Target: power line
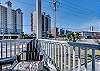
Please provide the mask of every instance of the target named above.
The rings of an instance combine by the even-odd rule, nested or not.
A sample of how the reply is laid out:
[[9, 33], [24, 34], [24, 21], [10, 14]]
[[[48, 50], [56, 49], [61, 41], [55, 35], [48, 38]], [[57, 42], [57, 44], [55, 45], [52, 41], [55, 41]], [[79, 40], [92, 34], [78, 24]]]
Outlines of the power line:
[[79, 5], [67, 0], [66, 1], [62, 0], [65, 5], [68, 4], [69, 4], [81, 10], [89, 12], [95, 12], [95, 11], [90, 9], [84, 8]]
[[[54, 28], [56, 28], [56, 15], [57, 9], [60, 4], [61, 3], [57, 0], [50, 0], [50, 2], [48, 3], [50, 3], [51, 15], [53, 14], [53, 19], [54, 17], [53, 21], [54, 19]], [[53, 12], [52, 13], [52, 11], [53, 11]]]
[[[61, 0], [64, 2], [62, 3], [60, 1], [60, 4], [65, 4], [65, 5], [70, 6], [76, 9], [88, 14], [90, 13], [94, 13], [96, 11], [91, 10], [86, 8], [80, 7], [80, 5], [70, 2], [72, 1], [69, 1], [65, 0], [67, 1]], [[47, 3], [47, 0], [46, 1]]]
[[[14, 0], [13, 1], [26, 5], [27, 5], [31, 7], [33, 7], [33, 4], [28, 3], [20, 1]], [[44, 5], [43, 7], [48, 8], [48, 7]], [[48, 2], [49, 5], [49, 1], [45, 1]], [[47, 4], [46, 2], [45, 4]], [[43, 9], [42, 8], [42, 10], [43, 10]]]
[[33, 4], [24, 2], [22, 1], [13, 0], [13, 1], [24, 4], [30, 6], [34, 5]]
[[[69, 7], [76, 10], [75, 11], [79, 13], [80, 14], [84, 14], [82, 13], [77, 11], [81, 11], [81, 9], [78, 9], [72, 6]], [[18, 1], [14, 0], [14, 1], [25, 4], [25, 5], [29, 5], [30, 6], [34, 4], [25, 3], [27, 2]], [[88, 14], [85, 12], [84, 15], [86, 13], [86, 15], [90, 15]], [[46, 0], [44, 0], [47, 2], [50, 2]], [[46, 5], [46, 7], [47, 7], [47, 6]], [[82, 9], [82, 11], [83, 11], [83, 10]]]
[[[68, 1], [68, 3], [66, 2], [65, 1], [63, 2], [68, 4], [65, 4], [68, 6], [60, 6], [63, 7], [64, 10], [69, 10], [74, 13], [76, 14], [74, 14], [75, 16], [80, 15], [86, 17], [88, 17], [90, 15], [94, 16], [95, 15], [97, 14], [93, 14], [95, 12], [91, 11], [94, 12], [92, 14], [88, 13], [91, 12], [87, 9], [85, 9], [85, 10], [80, 7], [79, 6], [79, 5], [74, 4], [70, 2], [70, 5]], [[62, 3], [59, 4], [62, 5]], [[52, 6], [52, 8], [53, 8], [53, 7]]]
[[[79, 15], [83, 16], [88, 17], [89, 14], [85, 14], [80, 12], [80, 10], [75, 10], [77, 9], [73, 7], [69, 8], [65, 7], [67, 6], [62, 6], [62, 4], [59, 5], [63, 8], [64, 13], [66, 11], [68, 13], [67, 9], [68, 10], [69, 10], [73, 13], [70, 13], [77, 17], [77, 16], [81, 16]], [[51, 6], [51, 9], [53, 9], [53, 6]], [[54, 3], [50, 4], [53, 5], [53, 4]], [[54, 18], [55, 17], [51, 18], [54, 19]], [[51, 3], [51, 2], [50, 1], [50, 3]], [[46, 7], [47, 9], [47, 6]], [[52, 16], [52, 13], [51, 14]], [[54, 16], [54, 15], [53, 14], [53, 16]]]
[[[70, 9], [72, 9], [72, 10], [77, 12], [77, 13], [86, 15], [90, 15], [90, 13], [85, 12], [82, 10], [77, 8], [70, 5], [65, 6], [61, 4], [62, 6], [62, 7]], [[66, 9], [66, 10], [67, 10], [68, 9]], [[92, 14], [93, 16], [93, 13]], [[94, 13], [94, 15], [95, 15], [95, 14]]]
[[77, 15], [80, 15], [85, 17], [89, 17], [89, 14], [87, 14], [81, 13], [81, 12], [70, 7], [69, 9], [69, 7], [61, 6], [62, 9], [63, 7], [62, 11], [69, 11]]
[[[13, 0], [13, 1], [23, 4], [33, 7], [34, 4], [28, 3], [21, 1]], [[47, 2], [48, 2], [49, 5], [49, 1], [44, 0]], [[46, 7], [48, 6], [43, 5]], [[47, 4], [46, 2], [45, 4]]]

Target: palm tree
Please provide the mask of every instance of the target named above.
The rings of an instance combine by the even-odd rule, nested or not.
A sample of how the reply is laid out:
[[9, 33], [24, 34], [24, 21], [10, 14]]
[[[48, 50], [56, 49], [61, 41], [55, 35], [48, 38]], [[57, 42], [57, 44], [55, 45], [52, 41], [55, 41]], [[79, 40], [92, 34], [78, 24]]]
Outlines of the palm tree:
[[75, 41], [80, 39], [80, 34], [78, 33], [72, 32], [67, 35], [67, 40], [70, 41], [77, 42]]
[[80, 33], [76, 32], [76, 40], [78, 40], [82, 37], [80, 37]]
[[68, 34], [67, 36], [67, 40], [71, 41], [72, 39], [71, 38], [71, 34]]

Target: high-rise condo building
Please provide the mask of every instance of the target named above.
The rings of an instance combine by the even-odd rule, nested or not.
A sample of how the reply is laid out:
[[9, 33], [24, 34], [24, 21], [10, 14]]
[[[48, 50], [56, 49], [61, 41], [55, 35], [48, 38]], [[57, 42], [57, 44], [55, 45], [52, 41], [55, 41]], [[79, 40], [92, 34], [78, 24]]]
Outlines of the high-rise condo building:
[[0, 5], [0, 33], [2, 36], [2, 34], [7, 35], [11, 34], [9, 35], [14, 35], [18, 34], [18, 35], [22, 33], [23, 31], [23, 14], [20, 8], [15, 10], [13, 9], [12, 8], [12, 4], [10, 1], [6, 2], [4, 6], [2, 5]]
[[[42, 26], [41, 24], [42, 32], [41, 30], [42, 34], [42, 37], [48, 37], [48, 34], [51, 33], [51, 17], [50, 16], [45, 14], [44, 12], [42, 15]], [[32, 15], [31, 13], [31, 30], [35, 36], [36, 34], [37, 36], [37, 25], [36, 21], [37, 23], [36, 12], [35, 10]]]

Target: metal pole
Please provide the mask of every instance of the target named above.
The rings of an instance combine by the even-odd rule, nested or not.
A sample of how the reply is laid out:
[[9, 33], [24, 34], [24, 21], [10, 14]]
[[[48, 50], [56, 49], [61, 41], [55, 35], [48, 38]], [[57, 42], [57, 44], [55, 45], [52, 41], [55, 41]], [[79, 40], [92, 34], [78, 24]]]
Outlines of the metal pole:
[[92, 71], [95, 71], [95, 49], [92, 49]]
[[10, 56], [12, 56], [12, 47], [11, 36], [10, 37]]
[[75, 71], [75, 47], [73, 47], [73, 71]]
[[60, 60], [60, 53], [59, 51], [60, 49], [59, 50], [60, 46], [58, 43], [58, 67], [60, 67], [60, 62], [59, 64]]
[[56, 0], [53, 1], [54, 7], [54, 26], [55, 38], [55, 40], [57, 36], [56, 31], [57, 33], [56, 28]]
[[53, 6], [54, 18], [54, 27], [55, 39], [57, 38], [57, 34], [55, 33], [57, 33], [56, 26], [56, 16], [57, 8], [60, 4], [61, 3], [56, 0], [53, 0]]
[[64, 46], [64, 71], [66, 71], [66, 58], [67, 60], [66, 55], [66, 46]]
[[7, 57], [7, 41], [6, 43], [6, 59]]
[[41, 0], [36, 0], [36, 8], [37, 20], [37, 39], [41, 38], [42, 36], [42, 24], [41, 11]]
[[85, 48], [85, 71], [87, 71], [87, 48]]
[[3, 51], [2, 47], [3, 49], [3, 41], [1, 41], [1, 58], [4, 56], [2, 55], [3, 53], [2, 54]]
[[70, 47], [68, 45], [68, 71], [71, 71], [71, 56]]
[[[53, 17], [53, 21], [54, 27], [53, 25], [54, 32], [54, 36], [56, 40], [56, 14], [57, 2], [56, 0], [50, 0], [50, 2], [51, 14]], [[52, 10], [52, 8], [53, 8], [53, 9]], [[53, 13], [52, 14], [52, 12], [53, 12]]]
[[64, 46], [62, 45], [60, 45], [61, 51], [61, 71], [63, 71], [63, 50]]
[[81, 50], [79, 46], [78, 49], [78, 71], [81, 71]]
[[54, 49], [55, 47], [55, 63], [57, 63], [57, 47], [56, 43], [54, 43], [55, 45]]

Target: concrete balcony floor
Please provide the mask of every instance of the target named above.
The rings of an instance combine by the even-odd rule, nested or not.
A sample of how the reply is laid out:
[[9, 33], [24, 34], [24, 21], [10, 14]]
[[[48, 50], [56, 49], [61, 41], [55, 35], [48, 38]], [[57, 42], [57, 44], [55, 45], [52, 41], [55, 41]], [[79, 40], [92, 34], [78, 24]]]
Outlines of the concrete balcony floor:
[[[95, 64], [95, 71], [100, 71], [100, 58], [98, 59], [96, 59]], [[91, 62], [87, 64], [87, 71], [92, 71], [92, 62]], [[86, 71], [85, 68], [84, 64], [81, 68], [81, 71]], [[78, 69], [77, 69], [74, 71], [78, 71]]]
[[[14, 68], [13, 70], [7, 69], [9, 70], [2, 70], [5, 71], [49, 71], [47, 69], [38, 67], [39, 61], [32, 61], [28, 62], [25, 61], [18, 63]], [[39, 70], [39, 68], [40, 68], [40, 69]]]

